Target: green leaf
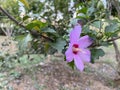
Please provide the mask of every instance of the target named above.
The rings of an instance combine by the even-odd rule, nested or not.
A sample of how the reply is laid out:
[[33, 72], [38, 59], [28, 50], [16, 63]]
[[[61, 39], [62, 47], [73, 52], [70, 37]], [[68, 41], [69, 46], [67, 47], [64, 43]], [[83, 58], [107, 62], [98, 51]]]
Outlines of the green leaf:
[[40, 30], [43, 32], [51, 33], [55, 33], [57, 32], [53, 29], [49, 28], [45, 28]]
[[28, 8], [29, 8], [29, 4], [27, 0], [18, 0], [21, 2]]
[[73, 70], [75, 67], [74, 60], [72, 61], [67, 63]]
[[12, 71], [11, 70], [10, 75], [17, 79], [19, 79], [21, 75], [22, 74], [18, 71]]
[[92, 23], [92, 27], [93, 26], [100, 29], [101, 28], [103, 24], [102, 21], [96, 21]]
[[48, 24], [43, 22], [42, 22], [38, 20], [33, 20], [33, 21], [26, 26], [26, 28], [29, 30], [38, 28], [37, 29], [37, 30], [41, 30], [39, 29], [42, 28], [46, 26]]
[[77, 24], [77, 20], [79, 19], [73, 18], [70, 22], [70, 24], [74, 26], [75, 25]]
[[103, 49], [92, 49], [91, 52], [92, 57], [92, 61], [90, 62], [94, 63], [94, 60], [99, 59], [99, 57], [101, 57], [105, 55], [105, 51], [104, 53]]
[[16, 37], [17, 42], [18, 40], [18, 45], [21, 50], [26, 50], [24, 49], [28, 48], [29, 45], [33, 38], [32, 38], [31, 34], [26, 34], [28, 35], [21, 35]]
[[77, 13], [82, 13], [86, 14], [88, 8], [85, 7], [77, 11]]
[[64, 47], [66, 44], [66, 43], [62, 38], [61, 40], [60, 38], [55, 41], [57, 42], [51, 43], [49, 44], [54, 48], [58, 50], [56, 51], [62, 52], [62, 49], [64, 49]]
[[26, 16], [23, 17], [23, 21], [27, 20], [29, 17], [30, 19], [30, 17], [26, 15]]
[[101, 46], [103, 46], [108, 47], [109, 45], [113, 45], [111, 44], [113, 43], [104, 41], [102, 43], [101, 41]]
[[105, 27], [105, 33], [113, 33], [117, 31], [118, 29], [119, 31], [119, 27], [118, 24], [117, 24], [113, 23], [115, 24], [110, 24], [110, 25]]
[[32, 41], [32, 37], [31, 34], [28, 34], [23, 40], [23, 46], [26, 47], [27, 47], [29, 42]]
[[75, 18], [79, 19], [86, 19], [90, 17], [86, 14], [82, 13], [80, 14], [78, 14], [80, 15]]
[[87, 10], [87, 15], [90, 16], [92, 15], [95, 10], [95, 8], [93, 6], [91, 7]]

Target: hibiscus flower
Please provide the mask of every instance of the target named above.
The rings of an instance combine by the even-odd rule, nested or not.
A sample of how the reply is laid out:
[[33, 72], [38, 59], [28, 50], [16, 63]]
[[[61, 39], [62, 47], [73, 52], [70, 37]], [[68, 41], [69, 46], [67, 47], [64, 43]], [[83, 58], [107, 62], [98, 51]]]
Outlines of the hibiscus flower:
[[90, 62], [91, 58], [91, 53], [89, 49], [87, 47], [91, 45], [92, 44], [92, 40], [88, 35], [84, 35], [86, 36], [80, 37], [80, 35], [82, 30], [82, 26], [79, 24], [78, 24], [75, 26], [74, 27], [70, 34], [70, 41], [69, 46], [66, 52], [65, 53], [66, 57], [66, 61], [69, 62], [73, 61], [74, 59], [74, 62], [77, 68], [81, 71], [85, 70], [84, 69], [84, 63], [86, 62]]

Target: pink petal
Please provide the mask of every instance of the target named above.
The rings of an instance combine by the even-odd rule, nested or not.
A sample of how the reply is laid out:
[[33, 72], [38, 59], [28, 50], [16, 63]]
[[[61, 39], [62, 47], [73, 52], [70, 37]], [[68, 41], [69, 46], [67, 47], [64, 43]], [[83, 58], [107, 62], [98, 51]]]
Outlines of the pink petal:
[[76, 42], [79, 38], [81, 33], [82, 27], [80, 25], [76, 25], [73, 29], [70, 34], [70, 42], [72, 43], [76, 43]]
[[84, 67], [84, 65], [79, 55], [74, 55], [74, 61], [77, 68], [81, 71], [83, 71]]
[[91, 58], [91, 52], [87, 49], [83, 49], [82, 48], [83, 52], [79, 52], [79, 55], [84, 62], [90, 62]]
[[66, 52], [65, 53], [67, 62], [71, 62], [73, 59], [73, 58], [72, 45], [70, 43], [69, 46]]
[[91, 38], [87, 35], [82, 37], [79, 39], [79, 44], [80, 48], [86, 48], [92, 44], [93, 42]]

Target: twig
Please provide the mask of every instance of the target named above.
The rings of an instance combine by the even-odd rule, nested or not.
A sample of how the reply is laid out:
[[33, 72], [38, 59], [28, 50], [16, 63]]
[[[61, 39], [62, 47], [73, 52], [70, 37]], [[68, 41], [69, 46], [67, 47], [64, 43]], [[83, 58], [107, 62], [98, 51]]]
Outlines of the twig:
[[114, 40], [120, 39], [120, 36], [116, 37], [115, 37], [111, 39], [107, 40], [107, 42], [116, 41]]
[[[25, 26], [20, 23], [12, 16], [5, 10], [0, 6], [0, 9], [4, 15], [5, 14], [7, 17], [8, 15], [8, 18], [21, 27], [25, 28], [26, 30], [27, 28]], [[40, 36], [46, 39], [46, 40], [53, 41], [54, 41], [54, 40], [48, 37], [38, 33], [36, 30], [30, 30], [30, 33], [34, 36]]]
[[27, 28], [21, 24], [15, 19], [14, 18], [13, 16], [12, 16], [6, 11], [1, 7], [0, 6], [0, 10], [7, 16], [9, 16], [7, 17], [18, 25], [24, 28]]
[[[116, 37], [115, 37], [111, 39], [106, 40], [105, 42], [110, 42], [114, 41], [118, 39], [120, 39], [120, 36]], [[102, 45], [99, 44], [94, 44], [89, 47], [98, 47]]]
[[119, 51], [117, 43], [114, 41], [113, 40], [113, 44], [115, 51], [116, 57], [117, 63], [118, 61], [117, 71], [120, 76], [120, 51]]

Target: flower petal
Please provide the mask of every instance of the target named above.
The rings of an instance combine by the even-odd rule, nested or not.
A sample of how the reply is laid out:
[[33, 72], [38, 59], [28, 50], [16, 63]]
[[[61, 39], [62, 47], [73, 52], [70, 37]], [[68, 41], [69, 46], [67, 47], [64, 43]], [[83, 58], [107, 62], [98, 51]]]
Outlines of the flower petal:
[[84, 62], [90, 62], [91, 58], [91, 52], [87, 49], [83, 49], [82, 48], [83, 52], [80, 52], [78, 53], [81, 58]]
[[72, 46], [70, 43], [69, 46], [66, 52], [65, 53], [67, 62], [71, 62], [73, 59]]
[[79, 38], [81, 33], [82, 27], [80, 25], [76, 25], [76, 27], [75, 25], [73, 29], [70, 33], [70, 42], [72, 43], [76, 43], [76, 42]]
[[83, 71], [84, 67], [84, 65], [79, 55], [74, 55], [74, 61], [77, 68], [81, 71]]
[[86, 48], [92, 44], [93, 42], [93, 40], [87, 35], [82, 37], [79, 39], [79, 44], [80, 48]]

